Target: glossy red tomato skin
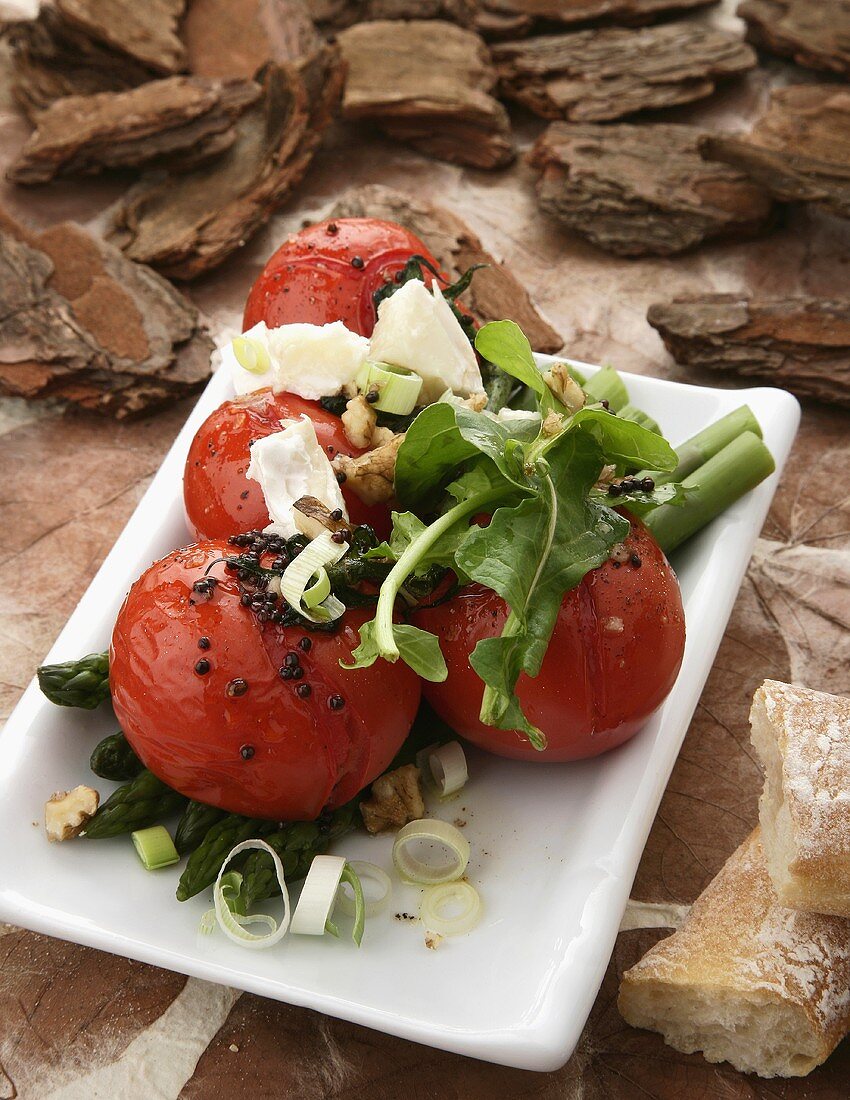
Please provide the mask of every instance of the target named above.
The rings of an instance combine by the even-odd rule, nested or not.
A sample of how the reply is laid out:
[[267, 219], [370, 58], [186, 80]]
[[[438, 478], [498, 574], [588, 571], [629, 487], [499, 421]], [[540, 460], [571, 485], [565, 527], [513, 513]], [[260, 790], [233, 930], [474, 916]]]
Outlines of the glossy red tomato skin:
[[243, 331], [263, 320], [269, 327], [298, 322], [321, 324], [342, 320], [349, 329], [364, 336], [370, 337], [376, 318], [372, 294], [400, 271], [412, 255], [422, 255], [437, 269], [437, 261], [419, 238], [399, 225], [373, 218], [345, 218], [319, 223], [291, 236], [271, 257], [249, 293], [243, 317]]
[[[188, 525], [197, 539], [225, 538], [232, 534], [264, 528], [270, 521], [260, 484], [245, 477], [250, 458], [250, 443], [281, 430], [281, 420], [308, 415], [313, 422], [318, 441], [331, 459], [338, 453], [356, 456], [363, 452], [352, 446], [345, 433], [339, 418], [327, 412], [316, 402], [305, 400], [293, 394], [275, 394], [267, 388], [224, 403], [205, 420], [192, 441], [184, 471], [184, 502]], [[365, 505], [354, 492], [343, 486], [342, 491], [353, 524], [370, 523], [382, 538], [388, 535], [391, 526], [389, 509], [384, 505]]]
[[[372, 610], [347, 613], [337, 634], [329, 634], [259, 622], [253, 613], [241, 605], [237, 583], [221, 564], [211, 571], [220, 580], [210, 600], [199, 600], [191, 585], [213, 561], [229, 551], [226, 543], [213, 541], [178, 550], [151, 566], [132, 588], [117, 618], [110, 651], [110, 683], [115, 712], [128, 740], [144, 764], [162, 780], [190, 798], [237, 813], [275, 820], [313, 820], [324, 808], [342, 805], [386, 769], [408, 734], [420, 700], [420, 681], [403, 663], [353, 670], [339, 668], [339, 659], [348, 661], [359, 640], [357, 629]], [[278, 673], [287, 653], [297, 653], [305, 676], [284, 682]], [[242, 678], [249, 686], [244, 694], [234, 694], [231, 681]], [[295, 690], [300, 683], [310, 685], [310, 696], [302, 699]], [[328, 701], [338, 693], [345, 703], [335, 710]], [[304, 636], [311, 640], [308, 652], [297, 645]], [[200, 660], [210, 662], [207, 672], [195, 671]], [[201, 637], [209, 638], [209, 649], [198, 648]]]
[[523, 674], [516, 690], [527, 718], [547, 735], [548, 747], [540, 753], [516, 733], [485, 726], [478, 719], [484, 686], [467, 660], [479, 639], [499, 634], [507, 616], [506, 604], [493, 591], [472, 585], [444, 604], [415, 613], [416, 625], [438, 634], [450, 673], [443, 684], [423, 683], [424, 694], [439, 715], [463, 737], [496, 755], [542, 763], [561, 762], [596, 756], [630, 739], [670, 692], [681, 665], [685, 638], [684, 615], [678, 583], [668, 562], [643, 525], [632, 518], [632, 530], [625, 547], [638, 555], [641, 564], [606, 562], [566, 596], [539, 676], [533, 679]]

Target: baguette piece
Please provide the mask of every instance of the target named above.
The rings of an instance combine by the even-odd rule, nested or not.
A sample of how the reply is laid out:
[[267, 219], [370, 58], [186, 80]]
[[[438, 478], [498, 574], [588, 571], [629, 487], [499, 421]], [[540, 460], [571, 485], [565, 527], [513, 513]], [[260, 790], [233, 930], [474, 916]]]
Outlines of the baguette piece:
[[766, 1077], [804, 1076], [827, 1058], [850, 1028], [850, 922], [840, 918], [799, 912], [779, 906], [766, 867], [758, 827], [733, 855], [695, 903], [680, 930], [657, 944], [622, 977], [618, 1009], [629, 1024], [661, 1032], [667, 1044], [689, 1054], [700, 1050], [709, 1062], [729, 1061], [736, 1069]]
[[750, 715], [751, 738], [765, 772], [765, 787], [759, 803], [761, 829], [769, 874], [781, 904], [807, 911], [850, 917], [850, 700], [770, 680], [756, 691]]

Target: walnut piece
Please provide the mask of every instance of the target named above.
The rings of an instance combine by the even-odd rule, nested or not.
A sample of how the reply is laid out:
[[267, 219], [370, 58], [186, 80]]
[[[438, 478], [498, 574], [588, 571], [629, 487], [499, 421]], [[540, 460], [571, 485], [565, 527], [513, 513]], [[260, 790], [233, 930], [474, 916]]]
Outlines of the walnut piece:
[[387, 503], [393, 496], [395, 464], [398, 451], [404, 438], [404, 433], [392, 437], [389, 441], [356, 458], [338, 454], [333, 461], [333, 466], [336, 471], [345, 475], [345, 482], [365, 504]]
[[544, 380], [552, 392], [567, 408], [571, 413], [575, 413], [585, 405], [586, 394], [570, 375], [566, 365], [558, 363], [544, 374]]
[[412, 821], [424, 817], [425, 809], [421, 787], [421, 772], [415, 765], [409, 764], [381, 776], [372, 783], [370, 799], [361, 803], [360, 808], [367, 831], [373, 834], [392, 829], [397, 830]]
[[392, 440], [394, 434], [391, 429], [377, 426], [377, 411], [366, 399], [363, 394], [358, 394], [349, 400], [341, 419], [346, 436], [353, 446], [363, 450], [369, 450], [379, 447]]
[[48, 840], [59, 842], [78, 836], [97, 811], [99, 804], [99, 795], [97, 791], [85, 785], [80, 785], [70, 791], [60, 791], [53, 794], [45, 806], [45, 824]]

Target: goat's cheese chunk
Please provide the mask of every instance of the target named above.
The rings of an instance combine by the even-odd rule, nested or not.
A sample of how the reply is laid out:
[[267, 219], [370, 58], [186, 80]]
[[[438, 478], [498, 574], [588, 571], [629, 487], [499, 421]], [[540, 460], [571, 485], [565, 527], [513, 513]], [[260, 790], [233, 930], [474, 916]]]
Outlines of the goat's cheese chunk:
[[244, 394], [270, 385], [277, 392], [291, 392], [306, 399], [315, 400], [338, 393], [352, 383], [368, 355], [369, 341], [350, 330], [340, 321], [320, 326], [304, 323], [289, 324], [270, 329], [261, 321], [239, 339], [251, 341], [264, 352], [268, 368], [261, 373], [251, 372], [240, 365], [232, 341], [222, 349], [222, 365], [231, 372], [237, 394]]
[[318, 441], [312, 421], [306, 415], [296, 420], [282, 421], [283, 430], [256, 441], [251, 448], [251, 457], [246, 476], [260, 484], [272, 522], [266, 530], [287, 538], [298, 533], [293, 514], [293, 504], [302, 497], [310, 496], [319, 500], [331, 510], [340, 509], [344, 517], [348, 516], [346, 505], [330, 461]]
[[459, 322], [436, 284], [430, 292], [423, 282], [413, 279], [379, 305], [378, 318], [369, 347], [369, 359], [407, 368], [423, 378], [419, 404], [436, 402], [447, 389], [461, 396], [483, 391], [483, 384], [475, 353]]

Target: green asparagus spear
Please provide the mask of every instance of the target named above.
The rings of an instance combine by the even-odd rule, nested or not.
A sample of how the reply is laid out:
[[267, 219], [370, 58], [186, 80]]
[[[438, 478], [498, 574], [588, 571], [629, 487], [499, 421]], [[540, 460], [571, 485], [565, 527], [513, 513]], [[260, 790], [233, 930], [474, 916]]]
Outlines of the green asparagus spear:
[[209, 828], [201, 843], [190, 856], [175, 893], [179, 901], [184, 901], [213, 884], [223, 863], [234, 846], [245, 840], [252, 839], [263, 839], [281, 828], [278, 822], [248, 818], [241, 815], [229, 814]]
[[181, 855], [193, 852], [201, 844], [210, 828], [229, 815], [226, 811], [194, 801], [190, 801], [183, 812], [177, 827], [174, 840], [176, 848]]
[[120, 835], [153, 825], [161, 823], [163, 819], [185, 807], [186, 798], [171, 789], [148, 770], [143, 770], [139, 775], [116, 790], [98, 810], [87, 826], [83, 835], [91, 839], [100, 839]]
[[119, 782], [131, 780], [144, 770], [144, 766], [129, 744], [123, 732], [120, 731], [105, 738], [95, 747], [90, 759], [91, 770], [99, 777]]
[[40, 666], [37, 671], [38, 683], [43, 694], [55, 705], [93, 709], [109, 698], [109, 685], [108, 652], [90, 654], [76, 661]]

